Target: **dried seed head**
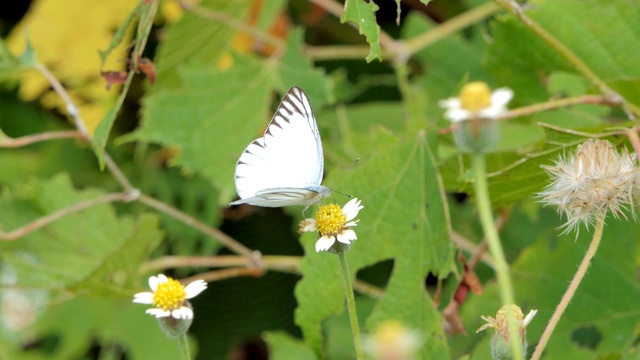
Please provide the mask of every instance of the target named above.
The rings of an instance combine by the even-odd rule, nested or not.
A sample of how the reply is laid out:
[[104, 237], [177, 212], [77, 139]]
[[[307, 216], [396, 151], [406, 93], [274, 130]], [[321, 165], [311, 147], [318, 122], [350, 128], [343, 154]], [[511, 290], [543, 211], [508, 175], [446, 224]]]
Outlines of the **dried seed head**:
[[544, 205], [556, 205], [559, 213], [566, 215], [567, 221], [562, 227], [566, 233], [578, 228], [581, 222], [588, 228], [599, 218], [604, 218], [608, 209], [616, 217], [627, 218], [623, 211], [629, 209], [635, 219], [634, 199], [638, 194], [639, 172], [636, 166], [636, 154], [629, 154], [626, 150], [619, 154], [610, 142], [603, 140], [589, 140], [577, 147], [576, 151], [567, 157], [561, 157], [555, 161], [555, 166], [541, 166], [549, 173], [551, 182], [539, 195]]

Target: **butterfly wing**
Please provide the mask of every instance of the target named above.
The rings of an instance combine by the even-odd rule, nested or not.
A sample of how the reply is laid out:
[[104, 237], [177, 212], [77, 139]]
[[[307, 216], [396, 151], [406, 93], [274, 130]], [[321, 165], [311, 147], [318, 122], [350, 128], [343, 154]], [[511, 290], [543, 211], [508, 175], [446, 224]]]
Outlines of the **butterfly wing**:
[[269, 124], [263, 136], [250, 143], [240, 157], [236, 165], [235, 182], [238, 194], [241, 199], [230, 204], [248, 203], [253, 205], [275, 207], [291, 205], [306, 205], [317, 202], [323, 196], [328, 195], [328, 189], [320, 185], [323, 173], [323, 156], [322, 145], [318, 129], [308, 97], [299, 87], [293, 87], [286, 94]]

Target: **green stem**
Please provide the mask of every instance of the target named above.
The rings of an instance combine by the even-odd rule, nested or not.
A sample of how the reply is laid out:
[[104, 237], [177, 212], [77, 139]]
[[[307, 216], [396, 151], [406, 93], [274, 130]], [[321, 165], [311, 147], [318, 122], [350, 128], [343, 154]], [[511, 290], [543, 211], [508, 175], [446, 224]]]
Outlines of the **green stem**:
[[186, 333], [185, 331], [179, 338], [178, 340], [180, 349], [181, 357], [184, 360], [191, 360], [189, 345]]
[[575, 275], [546, 327], [536, 348], [532, 356], [531, 360], [535, 360], [539, 359], [550, 337], [558, 323], [560, 318], [563, 314], [569, 304], [586, 273], [595, 254], [600, 244], [604, 226], [604, 214], [597, 220], [592, 240], [586, 253]]
[[349, 315], [357, 358], [359, 360], [364, 360], [364, 356], [356, 312], [355, 299], [348, 265], [345, 252], [340, 252], [338, 255], [341, 269], [345, 293]]
[[[481, 222], [490, 252], [495, 262], [495, 269], [497, 276], [500, 294], [503, 305], [507, 305], [515, 304], [512, 286], [508, 267], [493, 218], [486, 176], [486, 163], [484, 155], [480, 153], [473, 154], [473, 162], [475, 174], [475, 195]], [[519, 335], [512, 307], [507, 306], [507, 312], [509, 336], [512, 353], [512, 359], [517, 360], [523, 360], [522, 347], [519, 341]]]

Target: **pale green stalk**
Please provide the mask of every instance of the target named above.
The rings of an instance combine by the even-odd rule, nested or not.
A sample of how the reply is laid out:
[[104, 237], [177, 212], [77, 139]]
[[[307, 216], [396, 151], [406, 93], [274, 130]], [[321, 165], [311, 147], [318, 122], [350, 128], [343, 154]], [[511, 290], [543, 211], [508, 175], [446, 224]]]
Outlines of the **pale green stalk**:
[[602, 217], [598, 218], [595, 227], [594, 235], [587, 251], [575, 275], [546, 327], [536, 348], [530, 360], [535, 360], [539, 359], [550, 337], [558, 323], [560, 318], [566, 309], [574, 295], [579, 285], [584, 277], [597, 250], [601, 241], [604, 225], [604, 213]]
[[190, 350], [189, 349], [189, 345], [186, 333], [185, 331], [178, 339], [181, 356], [182, 360], [191, 360]]
[[356, 354], [356, 360], [365, 360], [364, 355], [358, 322], [355, 303], [355, 299], [345, 252], [340, 252], [338, 255], [340, 264], [348, 310]]
[[[493, 217], [492, 212], [486, 177], [486, 161], [483, 153], [477, 153], [473, 155], [473, 165], [475, 173], [475, 195], [482, 226], [489, 248], [491, 254], [494, 260], [500, 295], [503, 305], [508, 305], [515, 304], [512, 285], [507, 264], [495, 224]], [[511, 306], [507, 306], [507, 310], [508, 328], [513, 360], [522, 360], [523, 358], [520, 340], [513, 310]]]

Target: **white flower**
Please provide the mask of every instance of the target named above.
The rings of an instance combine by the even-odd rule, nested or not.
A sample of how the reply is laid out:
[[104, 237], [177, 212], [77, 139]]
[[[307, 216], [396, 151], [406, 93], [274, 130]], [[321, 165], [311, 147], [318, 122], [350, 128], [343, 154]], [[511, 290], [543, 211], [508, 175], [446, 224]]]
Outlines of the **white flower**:
[[363, 207], [358, 199], [355, 198], [351, 200], [342, 208], [337, 205], [333, 204], [321, 206], [314, 219], [310, 218], [300, 222], [300, 232], [311, 232], [318, 231], [321, 236], [315, 246], [317, 252], [329, 250], [334, 244], [337, 241], [344, 244], [348, 244], [357, 239], [355, 231], [349, 228], [357, 226], [358, 220], [353, 221]]
[[500, 88], [491, 92], [487, 84], [482, 82], [471, 82], [463, 86], [459, 96], [440, 101], [439, 105], [446, 110], [445, 117], [454, 123], [471, 119], [475, 117], [489, 119], [495, 119], [507, 111], [506, 106], [513, 97], [514, 94], [512, 90], [507, 88]]
[[208, 287], [204, 280], [197, 280], [189, 284], [185, 287], [179, 281], [169, 278], [162, 274], [157, 275], [149, 277], [149, 286], [153, 292], [142, 292], [134, 295], [133, 303], [151, 304], [157, 307], [146, 310], [146, 313], [154, 316], [157, 318], [167, 317], [171, 316], [176, 319], [193, 319], [193, 312], [186, 300], [195, 297]]

